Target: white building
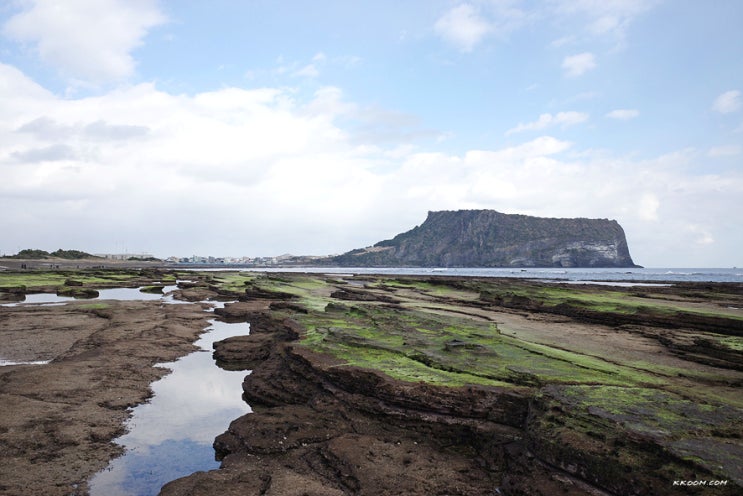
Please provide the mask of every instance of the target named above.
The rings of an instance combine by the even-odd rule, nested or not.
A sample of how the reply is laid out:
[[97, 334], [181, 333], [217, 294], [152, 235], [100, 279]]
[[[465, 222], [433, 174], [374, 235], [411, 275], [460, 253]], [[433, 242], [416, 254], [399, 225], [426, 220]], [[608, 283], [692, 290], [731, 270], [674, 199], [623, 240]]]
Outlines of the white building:
[[126, 253], [124, 254], [95, 254], [95, 256], [103, 258], [110, 260], [127, 260], [131, 258], [138, 258], [142, 259], [147, 258], [154, 258], [152, 254], [146, 253]]

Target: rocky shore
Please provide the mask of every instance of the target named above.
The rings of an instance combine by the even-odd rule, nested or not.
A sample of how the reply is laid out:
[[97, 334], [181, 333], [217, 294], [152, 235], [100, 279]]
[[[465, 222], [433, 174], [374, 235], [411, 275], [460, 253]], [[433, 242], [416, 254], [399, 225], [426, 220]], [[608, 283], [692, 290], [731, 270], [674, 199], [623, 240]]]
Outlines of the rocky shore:
[[[214, 494], [276, 495], [428, 495], [432, 494], [589, 495], [738, 494], [743, 484], [739, 389], [743, 376], [736, 371], [741, 349], [719, 354], [701, 345], [693, 350], [677, 346], [680, 340], [702, 343], [701, 336], [740, 335], [740, 315], [734, 311], [684, 320], [685, 312], [717, 309], [741, 298], [741, 287], [726, 287], [711, 300], [703, 298], [700, 286], [633, 291], [619, 298], [650, 299], [680, 308], [676, 316], [646, 308], [645, 319], [604, 309], [605, 319], [599, 324], [594, 310], [568, 302], [554, 308], [543, 298], [516, 295], [517, 286], [538, 287], [532, 283], [509, 283], [507, 292], [491, 281], [479, 286], [473, 280], [394, 281], [371, 278], [361, 282], [344, 281], [303, 293], [291, 289], [310, 286], [287, 275], [278, 280], [246, 282], [248, 292], [265, 297], [273, 285], [277, 297], [263, 300], [264, 311], [228, 305], [222, 314], [251, 321], [252, 335], [218, 342], [214, 355], [220, 362], [254, 370], [244, 381], [244, 396], [255, 412], [235, 420], [214, 444], [223, 468], [171, 482], [160, 492], [163, 496]], [[376, 367], [356, 366], [342, 348], [365, 347], [384, 352], [393, 351], [380, 335], [390, 332], [404, 337], [399, 352], [442, 372], [463, 372], [469, 362], [486, 377], [487, 355], [498, 354], [481, 342], [444, 338], [443, 349], [432, 351], [414, 340], [423, 338], [413, 327], [425, 324], [424, 334], [440, 332], [430, 321], [411, 322], [411, 314], [424, 308], [449, 324], [451, 314], [491, 324], [523, 343], [550, 342], [554, 350], [578, 349], [604, 361], [602, 366], [590, 361], [578, 365], [591, 370], [588, 377], [562, 367], [570, 357], [541, 348], [555, 363], [518, 362], [508, 367], [502, 385], [476, 384], [446, 385], [437, 380], [399, 380], [393, 361]], [[375, 327], [375, 338], [363, 338], [365, 331], [351, 332], [361, 321]], [[721, 485], [710, 487], [673, 485], [675, 481], [710, 481]], [[321, 316], [314, 310], [321, 296], [329, 298]], [[494, 361], [509, 361], [504, 347]], [[721, 328], [719, 319], [728, 320], [731, 327]], [[320, 322], [326, 327], [319, 345]], [[465, 353], [465, 362], [451, 356]], [[387, 329], [386, 317], [396, 324]], [[677, 339], [667, 339], [671, 328]]]
[[106, 466], [122, 449], [111, 441], [123, 433], [124, 423], [129, 416], [128, 408], [144, 402], [150, 395], [149, 384], [167, 373], [166, 369], [152, 367], [157, 363], [173, 360], [194, 350], [193, 342], [207, 325], [206, 316], [201, 305], [163, 305], [158, 301], [106, 302], [81, 301], [60, 306], [4, 307], [0, 309], [0, 350], [3, 358], [19, 362], [43, 360], [50, 362], [43, 365], [16, 365], [0, 367], [0, 494], [11, 496], [33, 495], [62, 496], [87, 494], [88, 479]]
[[[215, 297], [239, 301], [216, 311], [223, 320], [251, 322], [251, 334], [215, 343], [214, 357], [221, 367], [245, 371], [244, 397], [254, 412], [237, 419], [213, 443], [222, 468], [173, 481], [162, 487], [161, 495], [481, 495], [590, 495], [739, 494], [743, 485], [743, 430], [742, 426], [743, 286], [735, 284], [678, 284], [667, 287], [577, 287], [505, 279], [233, 273], [189, 273], [190, 282], [180, 284], [179, 297], [193, 302]], [[202, 304], [164, 305], [156, 301], [121, 302], [89, 300], [54, 306], [0, 307], [0, 357], [17, 361], [51, 361], [44, 365], [16, 365], [0, 367], [0, 495], [87, 494], [87, 480], [121, 450], [112, 440], [121, 433], [130, 407], [148, 399], [150, 383], [166, 372], [151, 365], [187, 354], [207, 323]], [[105, 287], [126, 274], [87, 272], [75, 275], [36, 274], [36, 290], [54, 291], [68, 280], [82, 281], [82, 288]], [[122, 284], [155, 285], [158, 280], [175, 281], [176, 274], [162, 273], [144, 277], [138, 271]], [[8, 277], [8, 288], [21, 283]]]

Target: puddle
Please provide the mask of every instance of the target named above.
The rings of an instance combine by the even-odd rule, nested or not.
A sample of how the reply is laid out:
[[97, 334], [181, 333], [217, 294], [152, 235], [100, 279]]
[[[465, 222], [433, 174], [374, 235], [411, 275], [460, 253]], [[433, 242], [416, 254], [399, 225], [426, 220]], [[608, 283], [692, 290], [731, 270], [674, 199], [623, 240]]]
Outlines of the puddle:
[[[163, 485], [175, 479], [200, 471], [219, 468], [212, 445], [216, 436], [224, 432], [231, 421], [251, 411], [242, 398], [242, 381], [249, 371], [227, 371], [218, 367], [212, 357], [212, 343], [229, 337], [249, 334], [249, 323], [227, 323], [212, 319], [208, 328], [195, 343], [200, 349], [175, 361], [157, 365], [172, 370], [169, 374], [151, 385], [153, 395], [150, 401], [134, 408], [126, 427], [128, 432], [114, 441], [126, 449], [122, 456], [113, 460], [105, 470], [95, 475], [89, 482], [91, 496], [146, 496], [158, 494]], [[192, 303], [173, 299], [173, 292], [179, 288], [174, 285], [163, 287], [163, 294], [144, 293], [137, 288], [116, 288], [99, 290], [99, 296], [90, 300], [160, 301], [166, 304]], [[77, 299], [45, 293], [27, 295], [24, 301], [8, 303], [1, 306], [13, 306], [30, 304], [45, 305], [63, 305]], [[22, 362], [0, 359], [0, 365], [43, 365], [45, 361]], [[208, 302], [214, 306], [207, 311], [224, 306], [225, 302]]]
[[166, 286], [162, 289], [164, 294], [156, 293], [149, 293], [143, 292], [138, 288], [115, 288], [98, 290], [99, 294], [98, 298], [93, 298], [99, 300], [120, 300], [131, 301], [135, 300], [140, 301], [150, 301], [163, 299], [164, 295], [178, 288], [173, 284], [172, 286]]
[[61, 305], [68, 302], [75, 301], [75, 298], [59, 296], [53, 293], [37, 293], [35, 294], [26, 294], [24, 300], [1, 304], [0, 306], [15, 306], [29, 304]]
[[39, 361], [17, 361], [0, 359], [0, 366], [24, 365], [42, 365], [47, 364], [51, 361], [47, 360]]
[[1, 304], [0, 306], [14, 306], [30, 304], [51, 305], [59, 305], [74, 301], [105, 300], [142, 301], [150, 301], [161, 300], [166, 303], [189, 303], [173, 299], [172, 292], [178, 289], [177, 285], [172, 285], [168, 286], [164, 286], [162, 294], [156, 293], [148, 293], [140, 291], [140, 288], [120, 288], [98, 289], [99, 296], [95, 298], [78, 299], [66, 296], [59, 296], [53, 293], [44, 293], [26, 294], [24, 300], [8, 303]]
[[[189, 304], [192, 302], [177, 300], [174, 299], [174, 293], [178, 288], [177, 284], [163, 287], [163, 294], [146, 293], [139, 290], [139, 288], [115, 288], [99, 290], [99, 297], [90, 299], [91, 300], [116, 300], [139, 301], [151, 301], [158, 300], [168, 304]], [[69, 302], [86, 300], [79, 300], [72, 297], [60, 296], [53, 293], [37, 293], [25, 295], [25, 300], [14, 302], [0, 304], [0, 306], [5, 306], [12, 307], [22, 305], [59, 306], [63, 305]], [[0, 367], [14, 365], [45, 365], [50, 361], [17, 361], [4, 359], [0, 358]]]
[[249, 334], [249, 323], [226, 323], [212, 320], [209, 329], [195, 344], [202, 349], [173, 362], [158, 365], [171, 369], [171, 373], [151, 385], [154, 395], [149, 402], [135, 407], [127, 425], [128, 433], [115, 441], [127, 450], [124, 455], [112, 461], [109, 467], [92, 478], [90, 482], [90, 496], [156, 495], [164, 483], [200, 471], [219, 468], [212, 445], [215, 437], [225, 431], [231, 421], [251, 411], [249, 407], [242, 399], [242, 382], [248, 371], [226, 371], [217, 367], [212, 357], [212, 343], [232, 336]]

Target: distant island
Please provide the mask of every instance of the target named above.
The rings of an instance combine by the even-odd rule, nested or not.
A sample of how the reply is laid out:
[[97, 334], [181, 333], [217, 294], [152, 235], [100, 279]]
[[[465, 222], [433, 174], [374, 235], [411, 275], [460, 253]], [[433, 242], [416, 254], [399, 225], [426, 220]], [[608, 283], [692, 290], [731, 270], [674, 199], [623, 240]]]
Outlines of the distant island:
[[598, 267], [636, 267], [630, 255], [624, 231], [617, 221], [608, 219], [566, 218], [546, 218], [502, 213], [492, 210], [430, 211], [424, 223], [389, 240], [381, 241], [370, 247], [358, 249], [322, 260], [323, 264], [351, 267]]

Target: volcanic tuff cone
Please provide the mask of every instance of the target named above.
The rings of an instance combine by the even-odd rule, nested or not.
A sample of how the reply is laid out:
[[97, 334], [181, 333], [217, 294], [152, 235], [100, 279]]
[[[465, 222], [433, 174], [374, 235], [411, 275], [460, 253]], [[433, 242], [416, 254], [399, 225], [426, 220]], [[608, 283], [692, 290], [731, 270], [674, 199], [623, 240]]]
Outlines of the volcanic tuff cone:
[[491, 210], [430, 211], [424, 223], [389, 240], [379, 242], [371, 247], [354, 250], [334, 258], [333, 262], [342, 266], [403, 266], [426, 267], [636, 267], [631, 258], [623, 229], [616, 220], [577, 218], [572, 219], [550, 218], [506, 214]]

